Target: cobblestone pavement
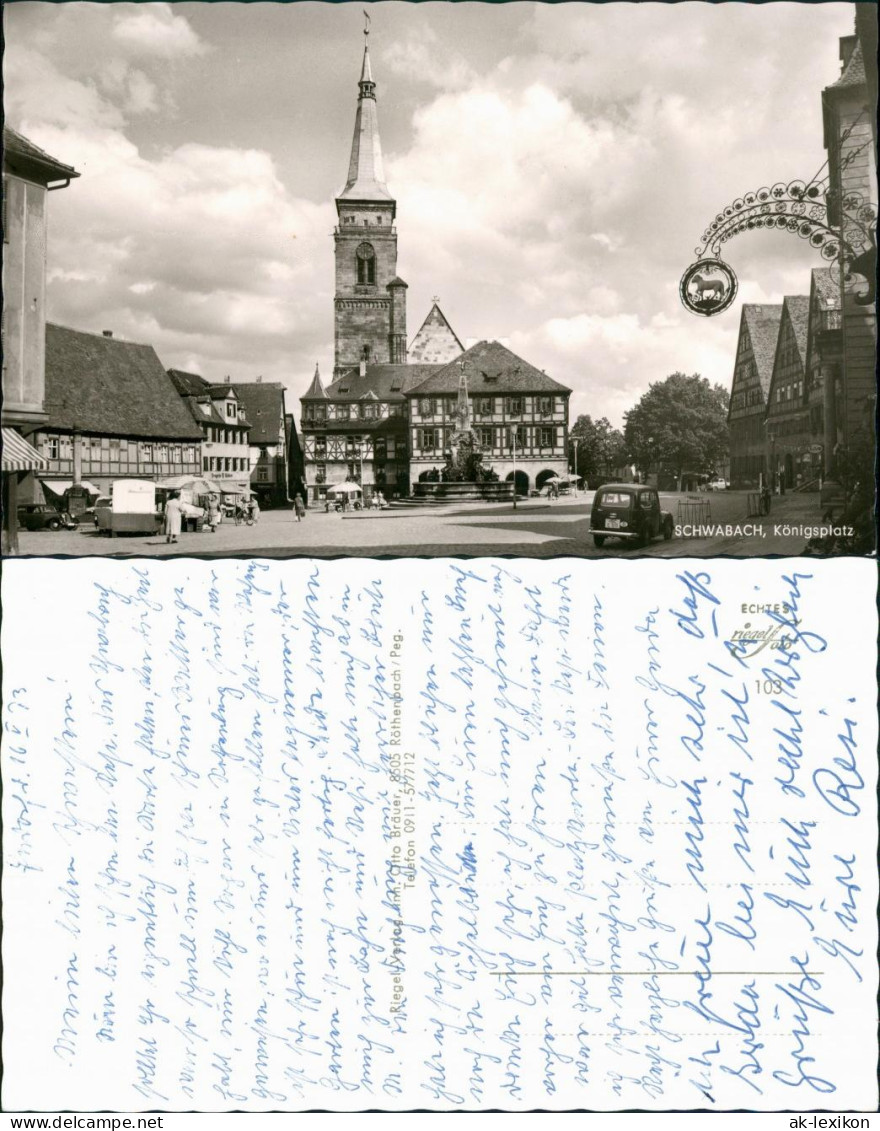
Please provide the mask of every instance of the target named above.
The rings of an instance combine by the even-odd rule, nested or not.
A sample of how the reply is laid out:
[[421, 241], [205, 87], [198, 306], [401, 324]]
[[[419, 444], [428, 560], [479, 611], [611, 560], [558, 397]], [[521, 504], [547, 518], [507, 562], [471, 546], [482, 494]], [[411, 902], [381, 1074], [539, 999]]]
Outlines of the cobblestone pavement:
[[[658, 540], [642, 551], [612, 540], [597, 551], [589, 534], [592, 493], [553, 500], [527, 500], [517, 505], [470, 504], [430, 509], [406, 508], [344, 514], [310, 511], [301, 523], [291, 510], [265, 510], [254, 527], [223, 522], [215, 533], [184, 534], [177, 545], [167, 545], [163, 536], [121, 536], [112, 538], [85, 527], [76, 531], [20, 532], [21, 556], [255, 557], [428, 556], [622, 557], [679, 557], [799, 555], [820, 518], [819, 502], [816, 493], [773, 498], [769, 517], [747, 518], [747, 492], [732, 491], [699, 496], [710, 508], [698, 524], [678, 506], [688, 500], [676, 494], [661, 494], [661, 505], [672, 513], [681, 531], [669, 542]], [[710, 533], [698, 527], [712, 526]]]

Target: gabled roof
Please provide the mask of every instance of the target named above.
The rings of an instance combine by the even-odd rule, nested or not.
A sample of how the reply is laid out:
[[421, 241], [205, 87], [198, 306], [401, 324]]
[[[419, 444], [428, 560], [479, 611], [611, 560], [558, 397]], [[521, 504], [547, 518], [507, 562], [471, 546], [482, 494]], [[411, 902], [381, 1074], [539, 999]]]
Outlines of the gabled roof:
[[783, 303], [783, 319], [780, 325], [780, 338], [786, 319], [790, 322], [802, 365], [805, 361], [806, 357], [809, 314], [809, 296], [786, 296]]
[[841, 301], [840, 285], [836, 270], [832, 273], [832, 268], [813, 268], [811, 274], [812, 288], [814, 293], [821, 301], [822, 309], [840, 309]]
[[838, 273], [831, 268], [814, 268], [811, 272], [811, 291], [809, 301], [809, 317], [807, 337], [807, 351], [805, 361], [805, 374], [811, 374], [814, 367], [814, 350], [820, 359], [824, 347], [817, 340], [818, 331], [835, 329], [834, 321], [823, 317], [828, 312], [839, 312], [841, 307], [841, 296]]
[[14, 173], [19, 171], [22, 176], [30, 176], [45, 183], [54, 180], [80, 177], [80, 175], [73, 167], [63, 163], [8, 126], [3, 127], [4, 166]]
[[554, 380], [496, 341], [480, 341], [420, 384], [409, 389], [407, 395], [427, 395], [439, 393], [457, 393], [463, 363], [470, 393], [475, 395], [495, 393], [570, 393], [569, 388]]
[[[809, 312], [809, 296], [786, 296], [783, 301], [781, 317], [774, 359], [773, 371], [766, 399], [768, 414], [788, 413], [800, 403], [792, 400], [776, 404], [774, 393], [777, 382], [782, 380], [781, 365], [786, 364], [783, 360], [783, 349], [789, 342], [794, 341], [800, 365], [800, 372], [803, 377], [806, 359]], [[787, 374], [785, 380], [789, 379]]]
[[238, 400], [238, 397], [234, 387], [231, 382], [226, 382], [222, 383], [213, 383], [207, 386], [205, 393], [213, 400], [219, 400], [226, 399], [231, 395]]
[[428, 315], [416, 335], [408, 351], [408, 359], [415, 363], [445, 364], [464, 353], [464, 347], [452, 329], [448, 321], [435, 301]]
[[187, 440], [199, 440], [201, 433], [152, 347], [46, 323], [45, 408], [48, 415], [47, 428], [74, 429], [108, 435]]
[[284, 426], [285, 404], [284, 400], [285, 386], [277, 382], [257, 382], [249, 383], [233, 382], [232, 387], [244, 407], [245, 415], [250, 427], [249, 444], [277, 444], [284, 436]]
[[209, 385], [208, 381], [199, 375], [175, 369], [168, 369], [168, 374], [177, 390], [182, 396], [203, 394]]
[[743, 304], [742, 315], [749, 333], [750, 342], [763, 394], [766, 398], [772, 376], [777, 341], [782, 313], [782, 304]]
[[247, 426], [248, 422], [239, 417], [234, 421], [221, 414], [213, 405], [213, 401], [226, 398], [230, 393], [236, 395], [231, 384], [212, 384], [200, 375], [169, 368], [168, 374], [194, 419], [200, 424], [210, 424], [224, 426]]
[[[207, 424], [226, 427], [234, 422], [225, 420], [210, 400], [194, 396], [184, 396], [183, 400], [193, 417], [200, 425]], [[237, 420], [234, 424], [239, 425], [245, 423]]]
[[341, 375], [327, 388], [327, 398], [336, 401], [351, 402], [363, 399], [370, 391], [380, 400], [388, 402], [403, 402], [405, 392], [440, 369], [441, 365], [413, 364], [368, 364], [364, 376], [360, 374], [359, 367], [354, 367]]
[[861, 43], [857, 41], [839, 78], [826, 89], [837, 89], [865, 85], [866, 79], [865, 66]]
[[327, 393], [320, 376], [319, 366], [316, 362], [315, 374], [305, 394], [301, 397], [301, 401], [312, 400], [322, 400], [327, 398]]

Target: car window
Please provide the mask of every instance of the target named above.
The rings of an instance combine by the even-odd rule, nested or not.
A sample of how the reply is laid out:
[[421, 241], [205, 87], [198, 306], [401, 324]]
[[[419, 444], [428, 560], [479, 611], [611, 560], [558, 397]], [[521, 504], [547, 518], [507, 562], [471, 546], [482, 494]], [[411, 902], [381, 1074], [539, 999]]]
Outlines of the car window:
[[614, 492], [607, 492], [602, 494], [600, 501], [601, 505], [605, 505], [614, 506], [622, 508], [629, 508], [632, 502], [632, 498], [628, 493]]

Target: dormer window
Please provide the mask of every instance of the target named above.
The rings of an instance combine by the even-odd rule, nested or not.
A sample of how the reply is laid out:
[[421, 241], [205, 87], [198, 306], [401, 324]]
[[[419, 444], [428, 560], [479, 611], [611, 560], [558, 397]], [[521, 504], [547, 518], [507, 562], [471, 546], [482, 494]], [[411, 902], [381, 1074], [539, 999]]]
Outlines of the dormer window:
[[368, 243], [364, 242], [359, 245], [356, 251], [357, 275], [357, 281], [359, 285], [375, 285], [375, 255], [373, 247]]

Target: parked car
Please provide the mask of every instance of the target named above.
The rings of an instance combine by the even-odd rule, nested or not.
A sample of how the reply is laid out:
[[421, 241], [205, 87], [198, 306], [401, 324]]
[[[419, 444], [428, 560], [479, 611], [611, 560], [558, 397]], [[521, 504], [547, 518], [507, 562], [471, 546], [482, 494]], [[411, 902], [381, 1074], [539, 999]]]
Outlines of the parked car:
[[658, 493], [654, 487], [630, 483], [618, 484], [604, 484], [596, 491], [591, 510], [591, 531], [595, 545], [600, 548], [609, 536], [632, 542], [638, 546], [644, 546], [652, 539], [660, 535], [667, 541], [673, 536], [674, 521], [671, 513], [661, 509]]
[[56, 531], [62, 528], [77, 529], [78, 522], [66, 512], [60, 512], [48, 504], [25, 504], [18, 507], [17, 511], [19, 527], [30, 531], [48, 530]]
[[707, 483], [707, 490], [712, 491], [727, 490], [729, 487], [729, 483], [723, 478], [717, 478]]

